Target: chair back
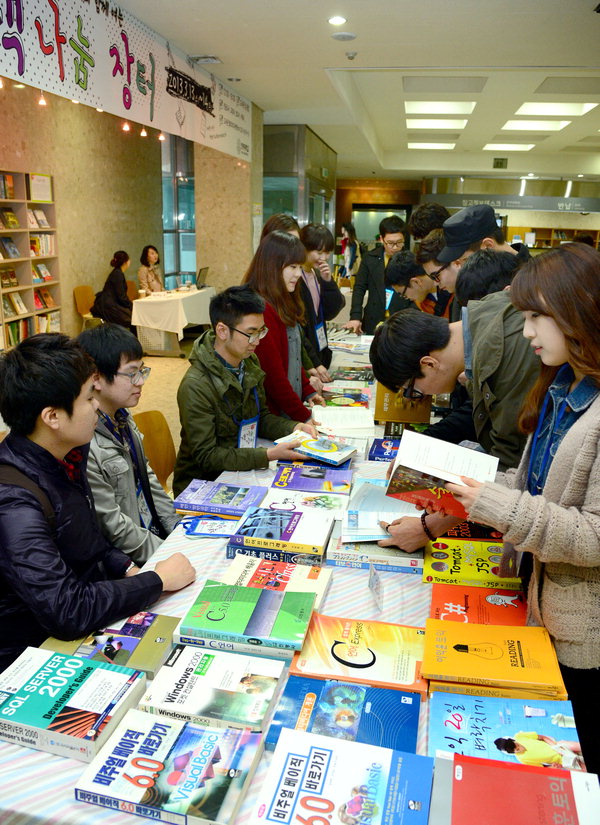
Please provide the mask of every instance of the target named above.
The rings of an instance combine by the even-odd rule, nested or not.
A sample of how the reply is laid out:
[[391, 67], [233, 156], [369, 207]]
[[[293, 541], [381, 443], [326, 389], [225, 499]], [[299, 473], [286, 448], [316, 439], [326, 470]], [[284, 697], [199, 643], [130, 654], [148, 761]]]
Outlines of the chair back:
[[160, 411], [154, 410], [135, 414], [133, 418], [138, 428], [144, 436], [144, 450], [149, 463], [165, 491], [169, 492], [167, 481], [174, 469], [176, 457], [173, 439], [166, 418]]
[[134, 281], [130, 280], [126, 280], [127, 294], [130, 301], [137, 299], [138, 295], [138, 289], [137, 285]]
[[73, 288], [73, 295], [77, 311], [82, 317], [88, 314], [95, 300], [95, 293], [90, 285], [80, 285]]

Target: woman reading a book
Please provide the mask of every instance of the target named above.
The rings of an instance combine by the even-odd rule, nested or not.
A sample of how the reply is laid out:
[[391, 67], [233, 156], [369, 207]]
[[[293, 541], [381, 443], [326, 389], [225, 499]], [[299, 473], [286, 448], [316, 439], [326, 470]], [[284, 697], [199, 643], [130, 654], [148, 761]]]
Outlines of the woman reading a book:
[[528, 395], [520, 415], [520, 426], [530, 437], [519, 467], [498, 476], [495, 483], [482, 484], [464, 477], [464, 485], [446, 484], [448, 490], [463, 504], [471, 519], [502, 531], [506, 540], [503, 562], [506, 570], [515, 549], [532, 555], [533, 569], [528, 596], [528, 624], [545, 626], [553, 638], [565, 685], [572, 703], [587, 771], [600, 773], [600, 538], [600, 253], [584, 244], [568, 243], [529, 260], [516, 275], [511, 288], [512, 303], [525, 314], [524, 334], [542, 363], [540, 377]]
[[135, 330], [131, 327], [132, 303], [127, 294], [127, 285], [124, 273], [129, 268], [130, 260], [128, 253], [121, 250], [114, 253], [110, 264], [113, 268], [106, 281], [102, 290], [96, 294], [96, 298], [91, 310], [92, 315], [100, 318], [105, 322], [118, 324], [131, 329], [135, 334]]

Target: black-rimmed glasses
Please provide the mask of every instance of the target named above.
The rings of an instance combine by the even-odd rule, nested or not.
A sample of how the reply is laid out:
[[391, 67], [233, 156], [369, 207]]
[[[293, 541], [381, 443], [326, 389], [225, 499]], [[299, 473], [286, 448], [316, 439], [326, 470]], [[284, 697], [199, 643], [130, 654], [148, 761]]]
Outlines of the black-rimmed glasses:
[[447, 264], [445, 264], [442, 266], [437, 270], [431, 273], [429, 273], [429, 276], [434, 282], [439, 284], [440, 280], [440, 276], [441, 272], [445, 270], [447, 268]]
[[249, 343], [252, 344], [256, 343], [264, 338], [267, 334], [269, 330], [265, 327], [253, 333], [247, 333], [243, 331], [228, 325], [230, 330], [237, 332], [248, 338]]
[[416, 400], [420, 400], [426, 397], [426, 394], [422, 392], [414, 387], [415, 377], [409, 381], [409, 382], [405, 387], [401, 388], [402, 397], [406, 399]]

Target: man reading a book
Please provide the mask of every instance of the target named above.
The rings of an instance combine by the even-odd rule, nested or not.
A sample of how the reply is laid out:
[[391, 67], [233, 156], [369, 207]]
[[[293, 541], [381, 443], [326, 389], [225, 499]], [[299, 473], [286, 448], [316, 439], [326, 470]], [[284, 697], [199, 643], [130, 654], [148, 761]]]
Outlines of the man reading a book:
[[98, 403], [93, 390], [95, 365], [75, 342], [58, 333], [33, 335], [0, 358], [0, 414], [11, 430], [0, 446], [0, 663], [0, 671], [16, 659], [26, 646], [37, 646], [49, 635], [68, 640], [92, 633], [118, 619], [148, 608], [166, 590], [179, 590], [194, 580], [195, 572], [184, 554], [177, 553], [157, 564], [155, 570], [141, 573], [133, 561], [104, 538], [97, 523], [85, 470], [88, 448], [96, 424]]
[[181, 442], [174, 473], [174, 493], [178, 496], [194, 478], [213, 480], [224, 470], [242, 471], [265, 468], [271, 460], [302, 460], [302, 456], [294, 451], [295, 443], [287, 443], [266, 448], [257, 446], [257, 437], [275, 441], [297, 429], [317, 437], [316, 429], [309, 419], [305, 424], [269, 413], [263, 385], [264, 374], [254, 353], [259, 340], [265, 336], [267, 331], [264, 325], [264, 300], [247, 285], [229, 287], [212, 298], [209, 309], [212, 327], [195, 342], [190, 358], [191, 365], [181, 382], [177, 395], [181, 424]]

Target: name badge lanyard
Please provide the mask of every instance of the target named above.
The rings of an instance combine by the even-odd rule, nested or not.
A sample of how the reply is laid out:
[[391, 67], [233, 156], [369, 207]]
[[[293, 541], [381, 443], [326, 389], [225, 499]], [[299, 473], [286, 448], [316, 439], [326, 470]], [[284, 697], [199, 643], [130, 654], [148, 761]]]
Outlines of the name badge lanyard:
[[317, 279], [316, 281], [319, 297], [317, 316], [317, 322], [315, 326], [315, 330], [319, 351], [324, 350], [328, 345], [328, 341], [326, 332], [326, 328], [322, 303], [320, 286]]
[[224, 395], [223, 400], [226, 406], [226, 411], [233, 421], [238, 427], [238, 448], [255, 448], [258, 436], [258, 425], [260, 414], [260, 405], [256, 385], [253, 392], [256, 408], [256, 415], [251, 418], [239, 420], [235, 415], [231, 405]]
[[[532, 441], [528, 471], [528, 489], [531, 490], [531, 483], [533, 479], [533, 463], [535, 459], [537, 445], [548, 407], [549, 398], [549, 394], [546, 394]], [[552, 441], [552, 434], [547, 440], [539, 472], [538, 479], [535, 485], [536, 492], [531, 495], [536, 495], [541, 493], [543, 487], [538, 480], [545, 479], [545, 473], [550, 460]], [[566, 398], [561, 404], [557, 415], [556, 422], [553, 429], [553, 433], [557, 431], [563, 416], [567, 408]]]

